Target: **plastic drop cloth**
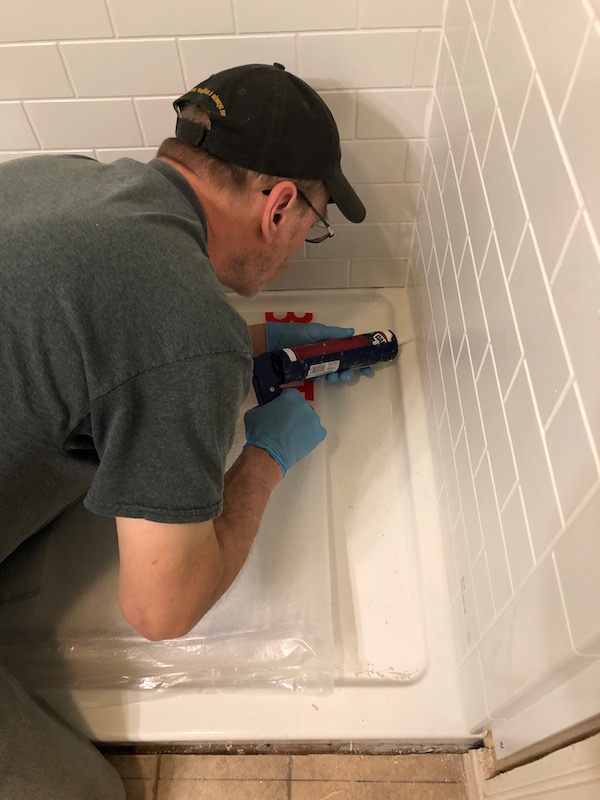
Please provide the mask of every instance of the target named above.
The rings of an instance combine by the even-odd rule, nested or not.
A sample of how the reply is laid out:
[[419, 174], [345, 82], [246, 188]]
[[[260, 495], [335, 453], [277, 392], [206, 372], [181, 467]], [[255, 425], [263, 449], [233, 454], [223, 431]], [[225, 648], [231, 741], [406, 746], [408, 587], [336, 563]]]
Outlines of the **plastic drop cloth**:
[[[258, 687], [324, 693], [332, 690], [335, 661], [332, 615], [325, 453], [322, 446], [293, 468], [275, 490], [247, 562], [231, 588], [190, 633], [180, 639], [154, 643], [141, 638], [123, 619], [117, 605], [118, 553], [114, 521], [91, 514], [78, 503], [0, 565], [0, 661], [29, 688], [41, 690], [80, 688], [171, 690], [175, 687], [208, 690]], [[228, 463], [232, 464], [244, 445], [243, 412], [255, 402], [253, 396], [242, 410]]]

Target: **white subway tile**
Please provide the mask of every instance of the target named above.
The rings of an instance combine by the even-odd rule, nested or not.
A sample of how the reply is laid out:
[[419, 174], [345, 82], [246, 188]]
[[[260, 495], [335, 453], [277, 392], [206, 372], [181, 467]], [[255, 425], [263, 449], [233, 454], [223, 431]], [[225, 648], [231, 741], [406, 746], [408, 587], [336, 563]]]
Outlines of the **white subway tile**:
[[448, 66], [451, 57], [448, 45], [444, 36], [442, 38], [437, 71], [434, 86], [438, 93], [443, 87]]
[[36, 44], [34, 45], [18, 45], [0, 46], [0, 99], [18, 99], [60, 97], [72, 97], [73, 93], [55, 44]]
[[498, 116], [495, 117], [483, 169], [483, 177], [505, 271], [508, 274], [513, 263], [526, 221], [526, 217], [508, 147]]
[[164, 139], [175, 135], [176, 115], [173, 105], [176, 95], [170, 97], [158, 98], [139, 98], [134, 101], [137, 111], [144, 138], [145, 144], [158, 146]]
[[509, 283], [509, 287], [518, 328], [528, 366], [537, 403], [543, 426], [547, 422], [570, 378], [570, 372], [565, 356], [540, 263], [534, 247], [530, 232], [527, 231], [518, 255]]
[[421, 253], [423, 261], [423, 271], [425, 275], [429, 264], [433, 245], [433, 234], [426, 202], [422, 194], [421, 196], [417, 214], [417, 225], [418, 237], [420, 241]]
[[307, 244], [307, 252], [309, 257], [324, 258], [384, 258], [396, 256], [397, 228], [396, 224], [387, 223], [363, 224], [358, 225], [351, 224], [339, 225], [335, 227], [335, 236], [317, 245]]
[[473, 564], [479, 557], [484, 546], [484, 542], [475, 491], [472, 467], [469, 457], [466, 439], [463, 431], [458, 441], [455, 452], [455, 457], [458, 481], [461, 495], [462, 509], [470, 563]]
[[25, 107], [40, 140], [42, 147], [59, 149], [97, 147], [105, 148], [130, 146], [137, 147], [143, 144], [132, 102], [125, 99], [109, 99], [105, 100], [82, 100], [26, 102]]
[[446, 500], [443, 496], [443, 500], [438, 504], [440, 525], [446, 564], [447, 566], [447, 572], [449, 595], [451, 601], [457, 598], [460, 592], [460, 588], [456, 558]]
[[434, 169], [431, 153], [428, 147], [426, 146], [424, 153], [423, 173], [421, 183], [421, 193], [424, 203], [429, 195], [430, 187], [435, 170]]
[[437, 336], [438, 346], [443, 342], [447, 328], [447, 321], [444, 296], [441, 281], [441, 266], [438, 262], [435, 252], [429, 268], [428, 281], [430, 298], [434, 325]]
[[358, 0], [358, 23], [360, 27], [418, 27], [441, 26], [443, 22], [444, 0]]
[[428, 201], [429, 214], [431, 222], [433, 234], [435, 252], [436, 250], [439, 259], [444, 257], [449, 238], [447, 226], [440, 188], [437, 180], [434, 175], [431, 184]]
[[419, 365], [419, 371], [424, 401], [426, 406], [431, 402], [431, 387], [424, 343], [426, 324], [426, 310], [424, 306], [424, 294], [427, 289], [420, 284], [416, 285], [415, 269], [422, 268], [422, 260], [420, 252], [416, 259], [409, 264], [408, 293], [412, 322], [416, 340], [417, 354]]
[[506, 410], [530, 532], [536, 558], [540, 557], [552, 540], [560, 531], [562, 525], [543, 442], [541, 429], [535, 414], [533, 400], [525, 371], [522, 365], [519, 371], [506, 401]]
[[488, 567], [487, 553], [484, 551], [472, 568], [473, 582], [480, 626], [482, 631], [487, 630], [494, 621], [495, 617], [494, 602], [491, 588], [490, 573]]
[[185, 88], [181, 72], [175, 40], [159, 40], [155, 41], [112, 41], [65, 43], [60, 46], [78, 96], [89, 97], [104, 97], [152, 94], [182, 94]]
[[459, 274], [459, 287], [461, 302], [475, 375], [479, 372], [489, 341], [477, 278], [469, 245], [467, 242]]
[[439, 102], [457, 172], [461, 174], [464, 157], [469, 136], [469, 127], [461, 91], [458, 82], [458, 78], [452, 60], [450, 60], [444, 81], [444, 85], [438, 90]]
[[319, 0], [306, 0], [302, 3], [288, 2], [277, 2], [277, 0], [233, 0], [235, 19], [239, 33], [341, 29], [355, 28], [357, 20], [356, 5], [345, 0], [331, 0], [325, 5]]
[[307, 260], [290, 262], [284, 273], [269, 285], [269, 290], [301, 290], [347, 288], [350, 284], [349, 278], [350, 272], [349, 260], [345, 259], [311, 259]]
[[455, 261], [460, 262], [465, 244], [467, 233], [465, 218], [453, 159], [451, 154], [447, 169], [443, 192], [443, 202], [446, 213], [450, 242]]
[[464, 630], [465, 643], [467, 647], [471, 647], [479, 640], [481, 633], [479, 624], [473, 578], [470, 565], [463, 519], [461, 518], [453, 531], [453, 538], [458, 568]]
[[514, 149], [514, 158], [524, 195], [547, 274], [552, 275], [567, 235], [571, 228], [578, 209], [578, 205], [540, 90], [534, 80], [527, 103], [522, 123]]
[[185, 81], [188, 88], [197, 84], [216, 72], [250, 63], [282, 63], [292, 74], [297, 72], [295, 37], [287, 34], [277, 36], [243, 36], [221, 37], [187, 38], [179, 41]]
[[497, 0], [468, 0], [481, 42], [485, 45], [489, 31], [494, 5]]
[[441, 41], [441, 32], [436, 30], [420, 30], [418, 34], [415, 57], [413, 76], [413, 84], [416, 86], [426, 86], [433, 87], [435, 80], [437, 64]]
[[589, 15], [582, 3], [566, 3], [562, 0], [522, 0], [519, 6], [518, 13], [538, 71], [555, 116], [559, 115], [589, 21]]
[[501, 513], [502, 526], [512, 581], [516, 592], [534, 565], [534, 559], [525, 516], [521, 491], [520, 487], [517, 487], [505, 505]]
[[510, 303], [506, 280], [500, 261], [495, 239], [493, 236], [480, 279], [480, 286], [488, 329], [502, 395], [505, 396], [522, 356], [522, 352]]
[[600, 148], [598, 144], [598, 130], [600, 130], [600, 104], [598, 100], [598, 76], [600, 72], [600, 26], [592, 27], [561, 122], [561, 129], [566, 148], [592, 219], [600, 220], [600, 182], [598, 178], [600, 171]]
[[51, 3], [45, 3], [38, 0], [23, 0], [18, 3], [1, 3], [0, 8], [0, 27], [3, 42], [15, 42], [113, 36], [113, 31], [104, 0], [88, 0], [84, 3], [79, 0], [55, 0]]
[[355, 138], [356, 132], [356, 106], [357, 104], [356, 93], [351, 91], [332, 91], [320, 93], [322, 98], [330, 110], [337, 124], [340, 139], [351, 139]]
[[478, 38], [473, 27], [469, 36], [461, 79], [461, 84], [466, 108], [476, 152], [480, 163], [482, 163], [489, 138], [492, 123], [496, 106], [496, 101], [494, 97], [484, 58]]
[[490, 237], [492, 225], [482, 178], [472, 139], [470, 139], [467, 148], [462, 174], [460, 178], [460, 192], [465, 211], [466, 220], [477, 274], [481, 272]]
[[[450, 341], [448, 336], [446, 336], [441, 349], [440, 357], [448, 417], [453, 447], [457, 446], [456, 445], [463, 426], [463, 421], [453, 357]], [[463, 493], [461, 488], [461, 497], [463, 497], [463, 506], [465, 501], [464, 500]]]
[[509, 140], [513, 141], [522, 111], [533, 70], [526, 50], [525, 45], [510, 3], [500, 2], [495, 5], [488, 42], [486, 48], [487, 62]]
[[361, 141], [347, 141], [342, 144], [342, 168], [348, 180], [353, 183], [399, 183], [403, 181], [405, 170], [408, 147], [407, 140], [363, 140]]
[[[432, 325], [427, 343], [427, 353], [431, 382], [433, 404], [435, 409], [436, 425], [436, 437], [439, 441], [439, 427], [442, 423], [445, 411], [445, 397], [439, 355], [439, 351], [435, 331], [435, 326]], [[443, 482], [443, 475], [442, 479], [437, 481], [437, 485], [441, 486]], [[441, 457], [441, 444], [438, 440], [440, 455]]]
[[146, 164], [156, 156], [156, 148], [123, 148], [121, 149], [110, 149], [106, 150], [100, 149], [96, 150], [97, 160], [103, 163], [111, 163], [122, 158], [131, 158]]
[[465, 328], [459, 294], [455, 263], [450, 248], [447, 248], [441, 276], [445, 304], [448, 322], [448, 330], [455, 361], [457, 359], [465, 332]]
[[475, 477], [475, 487], [483, 533], [484, 545], [488, 563], [495, 608], [497, 613], [505, 606], [512, 596], [512, 586], [496, 496], [494, 490], [496, 475], [492, 476], [489, 458], [485, 456]]
[[[461, 509], [461, 502], [454, 458], [453, 447], [447, 412], [445, 412], [439, 430], [440, 444], [446, 490], [449, 508], [451, 524], [454, 525], [458, 519]], [[468, 565], [468, 556], [466, 560], [462, 559], [459, 563]]]
[[564, 519], [570, 518], [587, 494], [600, 479], [590, 441], [586, 431], [579, 402], [573, 387], [571, 387], [546, 431], [546, 441]]
[[[435, 481], [435, 485], [441, 493], [440, 498], [440, 519], [444, 519], [449, 530], [450, 524], [449, 515], [445, 493], [440, 489], [444, 484], [443, 468], [441, 458], [441, 450], [439, 442], [439, 438], [436, 415], [436, 409], [432, 393], [431, 400], [427, 407], [427, 413], [432, 462]], [[443, 513], [442, 510], [442, 498], [443, 500]]]
[[410, 223], [398, 223], [398, 231], [395, 251], [395, 255], [406, 258], [410, 257], [411, 249], [415, 234], [415, 224], [414, 221]]
[[418, 139], [408, 141], [408, 149], [405, 173], [404, 178], [405, 182], [410, 183], [420, 183], [422, 178], [424, 178], [424, 169], [426, 146], [426, 139]]
[[401, 89], [403, 90], [359, 91], [357, 97], [358, 105], [357, 134], [358, 139], [399, 138], [422, 138], [427, 135], [433, 92], [427, 89]]
[[411, 85], [417, 36], [417, 31], [386, 31], [382, 32], [353, 32], [333, 34], [299, 34], [299, 66], [300, 76], [317, 89], [356, 88], [395, 88]]
[[107, 0], [115, 24], [117, 36], [150, 36], [187, 35], [229, 33], [234, 33], [232, 9], [230, 2], [213, 3], [208, 0], [171, 0], [167, 3], [148, 3], [141, 0]]
[[439, 104], [438, 98], [434, 97], [428, 143], [439, 184], [443, 185], [447, 166], [450, 149], [448, 139]]
[[[513, 489], [517, 478], [510, 442], [510, 436], [505, 419], [503, 406], [492, 358], [490, 350], [488, 351], [479, 376], [477, 380], [477, 389], [483, 420], [485, 433], [498, 504], [501, 508]], [[482, 522], [485, 530], [485, 516], [483, 511], [480, 507]], [[491, 507], [488, 510], [491, 515]]]
[[[362, 184], [357, 187], [357, 191], [367, 211], [365, 223], [405, 222], [414, 224], [416, 215], [417, 203], [419, 188], [418, 184]], [[335, 211], [335, 218], [332, 212], [330, 218], [332, 222], [340, 222], [344, 219], [340, 211]], [[335, 205], [329, 208], [334, 209]]]
[[26, 150], [40, 148], [23, 108], [20, 103], [15, 102], [13, 103], [0, 103], [0, 149], [15, 150]]
[[466, 0], [448, 0], [444, 31], [457, 73], [460, 75], [463, 65], [469, 32], [471, 25], [471, 14]]
[[372, 258], [356, 259], [352, 258], [350, 272], [350, 286], [355, 288], [374, 287], [407, 286], [408, 258]]
[[465, 431], [473, 471], [477, 469], [485, 450], [486, 445], [481, 416], [476, 390], [474, 376], [468, 346], [464, 343], [457, 362], [457, 378], [461, 404], [465, 422]]
[[597, 491], [570, 526], [556, 547], [555, 558], [570, 629], [575, 648], [581, 654], [600, 655], [600, 538], [593, 534], [600, 530], [600, 491]]
[[582, 218], [576, 228], [553, 286], [553, 295], [567, 347], [597, 449], [600, 453], [600, 377], [595, 365], [600, 364], [600, 317], [598, 313], [600, 293], [600, 259], [593, 245], [585, 222]]
[[545, 677], [554, 676], [572, 653], [566, 621], [552, 559], [547, 559], [532, 575], [481, 642], [480, 653], [489, 711], [493, 715], [500, 716], [503, 706], [518, 695], [525, 687], [540, 683]]

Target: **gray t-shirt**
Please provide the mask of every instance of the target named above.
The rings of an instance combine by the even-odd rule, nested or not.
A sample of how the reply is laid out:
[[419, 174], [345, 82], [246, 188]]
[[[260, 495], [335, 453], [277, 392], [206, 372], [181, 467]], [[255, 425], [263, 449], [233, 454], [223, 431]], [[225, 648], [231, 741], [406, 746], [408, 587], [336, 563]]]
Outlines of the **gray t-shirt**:
[[206, 224], [201, 206], [188, 183], [177, 171], [158, 159], [146, 165], [125, 158], [107, 166], [82, 156], [36, 156], [0, 166], [0, 559], [84, 493], [87, 509], [102, 515], [136, 517], [165, 522], [195, 522], [214, 518], [221, 513], [225, 459], [231, 446], [238, 411], [250, 388], [251, 347], [246, 324], [230, 305], [213, 272], [206, 248]]

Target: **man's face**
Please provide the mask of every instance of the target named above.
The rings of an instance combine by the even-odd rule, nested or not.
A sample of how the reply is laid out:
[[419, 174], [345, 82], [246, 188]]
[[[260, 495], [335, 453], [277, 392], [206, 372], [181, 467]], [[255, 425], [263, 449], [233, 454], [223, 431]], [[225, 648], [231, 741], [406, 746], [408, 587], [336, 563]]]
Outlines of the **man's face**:
[[[316, 220], [316, 214], [310, 209], [302, 210], [300, 198], [298, 198], [298, 209], [295, 213], [294, 224], [287, 229], [285, 233], [281, 232], [270, 245], [260, 250], [233, 258], [230, 263], [225, 284], [243, 297], [254, 297], [268, 284], [284, 272], [293, 256], [302, 246], [309, 233], [310, 228]], [[326, 210], [325, 191], [316, 206], [324, 214]]]

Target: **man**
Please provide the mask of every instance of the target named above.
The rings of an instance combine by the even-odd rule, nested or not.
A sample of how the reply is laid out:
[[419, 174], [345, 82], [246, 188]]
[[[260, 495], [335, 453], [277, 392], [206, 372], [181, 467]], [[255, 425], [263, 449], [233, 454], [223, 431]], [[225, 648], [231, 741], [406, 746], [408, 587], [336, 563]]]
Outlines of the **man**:
[[[271, 492], [290, 467], [320, 443], [326, 434], [310, 405], [294, 389], [245, 415], [247, 446], [226, 475], [222, 475], [239, 409], [249, 390], [252, 354], [352, 332], [324, 326], [255, 326], [250, 330], [228, 303], [222, 286], [252, 297], [280, 273], [304, 240], [320, 241], [333, 234], [326, 220], [327, 202], [335, 202], [349, 221], [362, 222], [364, 207], [341, 172], [338, 130], [325, 104], [310, 87], [278, 65], [246, 65], [215, 74], [176, 101], [177, 136], [162, 143], [155, 160], [146, 166], [126, 159], [107, 166], [79, 156], [43, 156], [11, 162], [0, 168], [0, 367], [2, 371], [0, 481], [0, 560], [82, 495], [89, 511], [116, 518], [120, 562], [119, 603], [124, 617], [141, 635], [153, 640], [177, 637], [189, 631], [232, 583], [246, 559]], [[15, 741], [28, 742], [35, 728], [35, 709], [20, 713], [30, 701], [7, 675], [0, 686], [9, 685], [0, 719], [13, 719]], [[49, 770], [66, 750], [59, 733], [54, 753], [47, 733], [39, 797], [96, 797], [90, 785], [72, 795]], [[13, 770], [0, 799], [18, 797], [19, 777]], [[99, 776], [99, 797], [121, 796], [107, 792], [106, 777]], [[23, 741], [17, 721], [31, 718]], [[0, 745], [0, 770], [11, 761]]]

